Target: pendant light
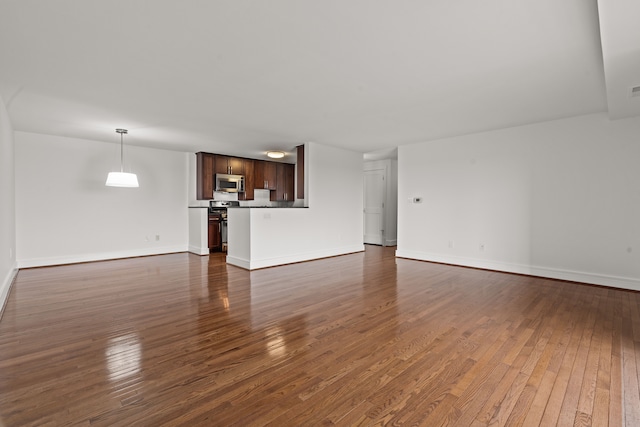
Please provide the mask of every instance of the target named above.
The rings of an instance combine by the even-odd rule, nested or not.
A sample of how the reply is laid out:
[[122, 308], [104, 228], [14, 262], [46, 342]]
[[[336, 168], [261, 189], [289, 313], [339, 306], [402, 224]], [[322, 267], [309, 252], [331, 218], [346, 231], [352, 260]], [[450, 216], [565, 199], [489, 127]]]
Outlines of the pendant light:
[[121, 165], [120, 172], [109, 172], [105, 185], [115, 187], [139, 187], [137, 175], [133, 173], [128, 173], [124, 172], [123, 165], [124, 165], [123, 158], [123, 134], [127, 134], [129, 132], [125, 129], [116, 129], [116, 132], [120, 134], [121, 143], [120, 152], [121, 150], [120, 163]]

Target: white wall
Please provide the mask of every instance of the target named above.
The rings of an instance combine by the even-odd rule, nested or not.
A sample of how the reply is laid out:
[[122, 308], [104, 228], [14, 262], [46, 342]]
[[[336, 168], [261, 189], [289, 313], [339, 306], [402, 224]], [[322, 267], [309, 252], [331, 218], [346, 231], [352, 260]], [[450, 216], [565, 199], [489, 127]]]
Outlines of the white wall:
[[13, 131], [3, 99], [0, 96], [0, 313], [7, 299], [11, 283], [17, 271], [16, 258], [15, 219], [15, 197], [14, 174], [14, 140]]
[[[363, 227], [363, 163], [362, 154], [315, 143], [306, 143], [305, 148], [305, 162], [308, 191], [305, 195], [309, 208], [251, 208], [248, 212], [242, 209], [228, 209], [229, 231], [229, 249], [227, 262], [246, 268], [253, 269], [338, 255], [364, 250], [362, 231]], [[250, 241], [239, 229], [250, 229]]]
[[125, 167], [138, 175], [140, 188], [117, 188], [104, 186], [108, 171], [119, 170], [119, 140], [114, 132], [114, 143], [109, 143], [21, 132], [15, 132], [16, 190], [16, 239], [18, 266], [23, 267], [68, 263], [182, 251], [186, 251], [188, 244], [188, 154], [184, 153], [130, 146], [125, 143]]
[[[604, 113], [399, 147], [399, 232], [397, 256], [529, 274], [640, 290], [640, 117], [610, 122]], [[407, 200], [412, 197], [424, 197], [424, 203], [414, 204]]]

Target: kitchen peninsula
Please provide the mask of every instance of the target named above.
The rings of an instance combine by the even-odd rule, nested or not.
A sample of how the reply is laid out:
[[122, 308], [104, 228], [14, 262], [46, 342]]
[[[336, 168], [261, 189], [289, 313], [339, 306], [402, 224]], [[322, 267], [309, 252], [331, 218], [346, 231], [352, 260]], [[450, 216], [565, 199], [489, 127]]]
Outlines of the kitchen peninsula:
[[214, 252], [226, 252], [228, 245], [228, 230], [227, 207], [248, 207], [291, 208], [304, 206], [304, 144], [294, 148], [294, 156], [281, 152], [280, 162], [266, 159], [238, 157], [222, 154], [203, 152], [197, 152], [191, 163], [192, 178], [195, 183], [194, 191], [190, 189], [189, 220], [189, 250], [199, 255], [204, 255]]
[[[253, 200], [242, 199], [235, 194], [227, 195], [228, 199], [234, 197], [239, 201], [238, 206], [229, 206], [227, 210], [227, 264], [250, 270], [363, 251], [362, 232], [362, 154], [310, 142], [304, 144], [304, 160], [297, 162], [295, 169], [295, 200], [278, 200], [279, 196], [273, 196], [275, 190], [263, 188], [265, 179], [256, 181], [254, 173], [254, 191]], [[190, 252], [205, 256], [209, 251], [200, 249], [206, 240], [206, 209], [193, 209], [189, 213], [194, 220], [190, 222]], [[202, 200], [196, 196], [196, 160], [194, 155], [191, 167], [193, 172], [191, 206], [208, 207], [211, 200]], [[347, 191], [337, 191], [345, 188], [345, 183], [355, 184]], [[337, 206], [340, 210], [340, 217], [336, 216]], [[215, 193], [216, 200], [223, 195]], [[214, 187], [213, 181], [207, 185]], [[255, 182], [261, 183], [260, 188]]]

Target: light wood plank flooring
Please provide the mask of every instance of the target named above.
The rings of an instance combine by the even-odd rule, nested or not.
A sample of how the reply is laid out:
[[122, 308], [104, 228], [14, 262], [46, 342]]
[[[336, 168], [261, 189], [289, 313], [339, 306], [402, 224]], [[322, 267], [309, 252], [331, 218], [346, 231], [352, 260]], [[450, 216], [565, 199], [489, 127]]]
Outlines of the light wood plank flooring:
[[25, 270], [20, 270], [0, 324], [0, 426], [96, 425], [101, 426], [222, 426], [415, 425], [640, 426], [640, 293], [394, 258], [394, 249], [371, 246], [363, 253], [250, 272], [224, 264], [222, 256], [200, 257], [187, 253]]

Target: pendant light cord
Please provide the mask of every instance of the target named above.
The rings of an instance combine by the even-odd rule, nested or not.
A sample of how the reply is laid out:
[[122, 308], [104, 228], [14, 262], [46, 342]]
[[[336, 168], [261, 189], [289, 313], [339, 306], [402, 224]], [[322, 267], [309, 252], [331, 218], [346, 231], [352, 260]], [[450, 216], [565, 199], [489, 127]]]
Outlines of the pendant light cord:
[[123, 133], [120, 133], [121, 139], [121, 172], [123, 172]]
[[121, 173], [124, 172], [123, 163], [124, 165], [123, 156], [123, 134], [129, 133], [128, 132], [128, 130], [124, 129], [116, 129], [116, 132], [120, 134], [121, 138]]

